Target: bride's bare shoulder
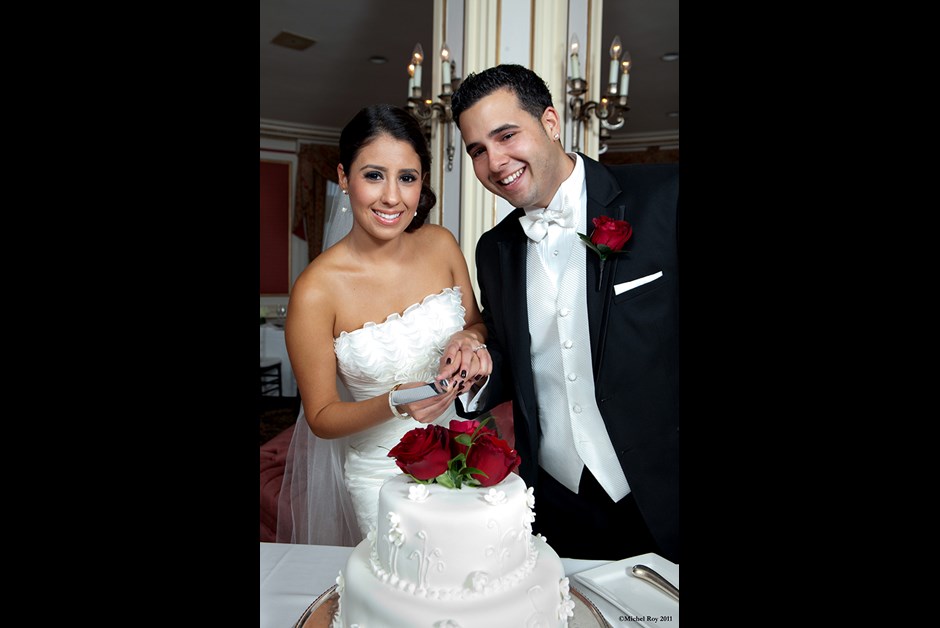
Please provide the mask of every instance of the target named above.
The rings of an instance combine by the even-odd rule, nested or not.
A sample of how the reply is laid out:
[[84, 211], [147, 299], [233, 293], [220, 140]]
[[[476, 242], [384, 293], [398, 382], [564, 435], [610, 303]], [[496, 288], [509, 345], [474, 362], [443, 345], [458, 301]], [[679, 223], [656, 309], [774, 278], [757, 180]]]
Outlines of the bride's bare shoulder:
[[342, 283], [340, 279], [343, 274], [344, 265], [343, 260], [343, 247], [338, 244], [321, 253], [300, 274], [291, 291], [291, 301], [295, 300], [304, 305], [323, 306], [332, 302], [333, 297], [337, 294], [337, 289]]

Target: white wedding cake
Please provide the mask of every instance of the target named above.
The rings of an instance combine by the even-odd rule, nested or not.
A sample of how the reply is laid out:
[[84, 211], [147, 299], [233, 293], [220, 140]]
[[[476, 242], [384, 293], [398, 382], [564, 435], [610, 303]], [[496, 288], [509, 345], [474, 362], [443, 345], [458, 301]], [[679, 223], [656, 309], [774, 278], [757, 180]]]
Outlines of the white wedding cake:
[[541, 536], [532, 536], [534, 496], [519, 476], [511, 473], [495, 486], [450, 488], [437, 484], [420, 484], [405, 473], [387, 480], [379, 492], [378, 526], [355, 549], [337, 578], [338, 608], [331, 625], [335, 628], [440, 628], [566, 627], [575, 607], [560, 558]]

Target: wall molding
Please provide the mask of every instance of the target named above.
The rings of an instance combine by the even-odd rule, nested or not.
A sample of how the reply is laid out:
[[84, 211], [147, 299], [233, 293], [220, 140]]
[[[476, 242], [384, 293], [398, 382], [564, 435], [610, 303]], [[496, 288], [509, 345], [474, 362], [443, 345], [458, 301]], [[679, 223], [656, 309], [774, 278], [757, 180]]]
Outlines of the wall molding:
[[637, 133], [618, 135], [607, 140], [608, 151], [613, 152], [640, 150], [646, 150], [650, 148], [670, 149], [679, 147], [679, 131], [674, 132], [663, 132]]
[[301, 142], [335, 145], [339, 144], [341, 129], [288, 122], [261, 118], [260, 123], [260, 131], [261, 137], [280, 138], [292, 139]]

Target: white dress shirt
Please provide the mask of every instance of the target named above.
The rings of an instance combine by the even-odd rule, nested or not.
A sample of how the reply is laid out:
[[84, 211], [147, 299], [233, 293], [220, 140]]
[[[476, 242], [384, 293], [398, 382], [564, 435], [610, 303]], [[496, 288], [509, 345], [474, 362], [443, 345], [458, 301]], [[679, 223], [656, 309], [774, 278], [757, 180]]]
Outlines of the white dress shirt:
[[577, 494], [583, 466], [587, 466], [614, 502], [622, 499], [630, 490], [596, 403], [587, 306], [586, 249], [577, 232], [587, 233], [586, 194], [583, 163], [578, 155], [573, 155], [576, 165], [571, 175], [562, 184], [547, 208], [524, 208], [527, 213], [546, 209], [560, 213], [573, 209], [572, 226], [566, 228], [552, 222], [540, 242], [527, 242], [527, 298], [532, 364], [542, 438], [540, 445], [539, 464], [564, 486]]

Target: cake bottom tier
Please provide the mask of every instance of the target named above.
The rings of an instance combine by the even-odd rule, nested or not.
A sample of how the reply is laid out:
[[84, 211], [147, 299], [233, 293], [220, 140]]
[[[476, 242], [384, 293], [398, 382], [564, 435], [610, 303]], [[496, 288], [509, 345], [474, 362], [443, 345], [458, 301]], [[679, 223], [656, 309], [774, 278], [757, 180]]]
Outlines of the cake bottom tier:
[[340, 592], [339, 611], [333, 622], [333, 628], [470, 628], [518, 627], [523, 628], [567, 628], [567, 620], [573, 607], [562, 563], [556, 552], [537, 536], [534, 541], [538, 556], [535, 569], [514, 588], [489, 594], [476, 594], [463, 599], [435, 599], [384, 584], [374, 577], [370, 565], [370, 544], [365, 540], [355, 548], [346, 565]]

